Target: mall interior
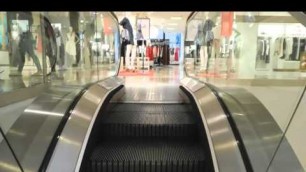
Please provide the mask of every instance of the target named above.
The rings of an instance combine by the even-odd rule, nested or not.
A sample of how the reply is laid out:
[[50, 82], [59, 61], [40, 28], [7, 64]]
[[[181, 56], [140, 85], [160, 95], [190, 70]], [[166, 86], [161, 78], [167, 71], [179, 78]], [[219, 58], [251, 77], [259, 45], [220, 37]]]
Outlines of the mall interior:
[[138, 11], [126, 12], [68, 11], [50, 12], [28, 11], [24, 12], [2, 11], [0, 15], [0, 172], [34, 172], [38, 171], [61, 172], [191, 172], [306, 172], [306, 122], [306, 13], [302, 12], [272, 11], [204, 11], [176, 12]]

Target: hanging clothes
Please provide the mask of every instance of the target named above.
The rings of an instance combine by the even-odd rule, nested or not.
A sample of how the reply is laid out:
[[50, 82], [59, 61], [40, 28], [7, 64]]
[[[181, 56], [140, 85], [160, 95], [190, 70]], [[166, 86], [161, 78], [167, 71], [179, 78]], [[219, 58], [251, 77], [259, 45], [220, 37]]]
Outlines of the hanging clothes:
[[293, 40], [292, 49], [292, 53], [289, 58], [290, 60], [294, 60], [299, 59], [297, 57], [299, 53], [298, 54], [299, 39], [300, 38], [294, 37]]
[[155, 44], [152, 49], [153, 49], [153, 58], [156, 58], [157, 56], [157, 50], [158, 48]]
[[151, 62], [154, 58], [153, 57], [153, 48], [151, 46], [147, 46], [146, 51], [146, 57], [148, 57]]
[[278, 57], [276, 58], [283, 58], [284, 56], [284, 47], [286, 47], [286, 41], [285, 43], [284, 38], [280, 37], [276, 39], [274, 45], [275, 45], [274, 50], [274, 55]]
[[301, 54], [303, 54], [305, 52], [306, 48], [306, 39], [304, 38], [305, 39], [300, 39], [300, 43], [299, 56], [298, 55], [297, 60], [300, 60]]
[[270, 61], [270, 41], [268, 40], [264, 40], [265, 42], [265, 46], [264, 59], [266, 63], [269, 63]]
[[258, 45], [257, 58], [260, 60], [264, 61], [265, 63], [269, 63], [270, 61], [270, 40], [266, 38], [258, 38]]
[[286, 60], [290, 60], [290, 55], [292, 54], [293, 46], [293, 38], [285, 38], [286, 47], [285, 52], [285, 58]]

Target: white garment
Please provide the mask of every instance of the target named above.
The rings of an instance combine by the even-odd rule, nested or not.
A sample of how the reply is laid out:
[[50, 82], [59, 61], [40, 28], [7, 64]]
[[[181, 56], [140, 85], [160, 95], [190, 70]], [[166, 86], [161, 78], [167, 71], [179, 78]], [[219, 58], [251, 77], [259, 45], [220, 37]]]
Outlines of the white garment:
[[263, 56], [265, 55], [265, 40], [260, 40], [260, 44], [261, 50], [260, 48], [261, 51], [260, 53], [262, 57]]
[[265, 40], [265, 47], [266, 45], [265, 50], [265, 55], [268, 56], [269, 56], [270, 52], [270, 46], [269, 42], [270, 44], [269, 40]]
[[91, 68], [90, 56], [89, 58], [90, 55], [89, 48], [88, 46], [84, 46], [82, 53], [83, 51], [84, 63], [85, 66], [83, 66], [87, 69]]
[[67, 33], [67, 40], [65, 50], [67, 54], [74, 56], [76, 55], [76, 50], [75, 37], [75, 33], [73, 32], [71, 33]]
[[134, 66], [135, 63], [136, 51], [136, 46], [134, 46], [130, 44], [128, 46], [127, 44], [126, 55], [125, 53], [126, 63], [126, 68], [132, 70], [136, 69], [135, 68], [135, 64]]
[[278, 57], [276, 58], [282, 57], [284, 52], [283, 51], [283, 43], [284, 39], [282, 38], [278, 38], [275, 40], [274, 47], [274, 54]]
[[203, 69], [207, 69], [207, 59], [208, 61], [207, 55], [208, 57], [207, 52], [207, 46], [201, 46], [200, 51], [200, 60], [201, 66]]
[[129, 33], [127, 29], [123, 29], [121, 35], [121, 37], [129, 41], [130, 39]]

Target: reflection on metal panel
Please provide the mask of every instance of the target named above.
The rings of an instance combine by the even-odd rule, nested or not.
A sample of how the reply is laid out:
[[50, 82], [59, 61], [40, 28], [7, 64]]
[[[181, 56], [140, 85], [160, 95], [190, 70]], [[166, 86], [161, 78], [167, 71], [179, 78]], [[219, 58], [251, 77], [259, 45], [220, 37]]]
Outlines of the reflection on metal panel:
[[[67, 109], [78, 93], [79, 93], [80, 89], [72, 88], [61, 88], [56, 87], [52, 88], [48, 88], [44, 91], [42, 95], [36, 98], [33, 102], [21, 115], [7, 132], [6, 136], [10, 144], [22, 166], [25, 171], [38, 171], [41, 164], [48, 148], [57, 129], [59, 124], [63, 117]], [[0, 145], [0, 161], [6, 158], [4, 153], [2, 147], [5, 147], [5, 142], [2, 141]], [[0, 166], [0, 171], [2, 171], [4, 166]]]
[[225, 172], [229, 172], [246, 171], [246, 169], [240, 152], [238, 146], [238, 144], [235, 138], [230, 125], [228, 121], [227, 117], [213, 92], [208, 88], [203, 86], [202, 88], [192, 90], [198, 81], [190, 79], [186, 80], [182, 82], [184, 87], [190, 90], [199, 108], [202, 119], [208, 136], [208, 140], [210, 144], [212, 155], [213, 160], [216, 171]]
[[113, 77], [110, 77], [112, 78], [109, 78], [103, 81], [104, 82], [99, 82], [98, 84], [102, 86], [106, 89], [108, 90], [113, 89], [116, 85], [117, 87], [119, 83], [120, 85], [123, 81], [122, 79], [115, 77], [117, 78]]
[[204, 87], [205, 86], [204, 83], [198, 82], [198, 81], [188, 77], [186, 77], [182, 79], [181, 82], [183, 85], [188, 85], [188, 88], [193, 92], [195, 92], [200, 89]]
[[[81, 162], [82, 158], [87, 142], [89, 136], [93, 125], [99, 110], [102, 104], [109, 93], [120, 86], [121, 84], [120, 80], [117, 80], [117, 77], [112, 77], [90, 87], [83, 95], [80, 99], [71, 113], [71, 115], [60, 137], [56, 147], [51, 158], [47, 171], [74, 171], [79, 169], [79, 165], [78, 161]], [[103, 87], [108, 84], [107, 88]], [[112, 84], [112, 88], [110, 87]]]
[[[266, 171], [280, 142], [283, 135], [284, 134], [272, 116], [269, 112], [264, 106], [257, 98], [247, 91], [243, 89], [235, 89], [223, 89], [224, 92], [219, 91], [218, 93], [225, 103], [231, 114], [239, 131], [254, 171]], [[297, 158], [291, 147], [285, 138], [283, 141], [283, 146], [281, 150], [282, 154], [287, 156], [284, 158], [286, 159], [283, 163], [279, 165], [276, 171], [294, 171], [297, 169], [302, 169]]]
[[[9, 148], [9, 147], [5, 141], [1, 144], [0, 150], [1, 154], [0, 165], [0, 171], [3, 172], [20, 172], [21, 170], [18, 165], [18, 164], [14, 158], [14, 157], [12, 153]], [[2, 137], [0, 133], [0, 138], [2, 141]]]

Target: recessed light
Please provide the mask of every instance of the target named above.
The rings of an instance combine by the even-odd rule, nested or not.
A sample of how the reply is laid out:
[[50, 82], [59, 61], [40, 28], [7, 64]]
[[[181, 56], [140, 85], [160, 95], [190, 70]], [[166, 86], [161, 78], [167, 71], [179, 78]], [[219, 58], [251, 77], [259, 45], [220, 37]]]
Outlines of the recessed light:
[[181, 20], [183, 18], [181, 17], [171, 17], [172, 20]]
[[176, 28], [167, 28], [167, 30], [174, 30]]

